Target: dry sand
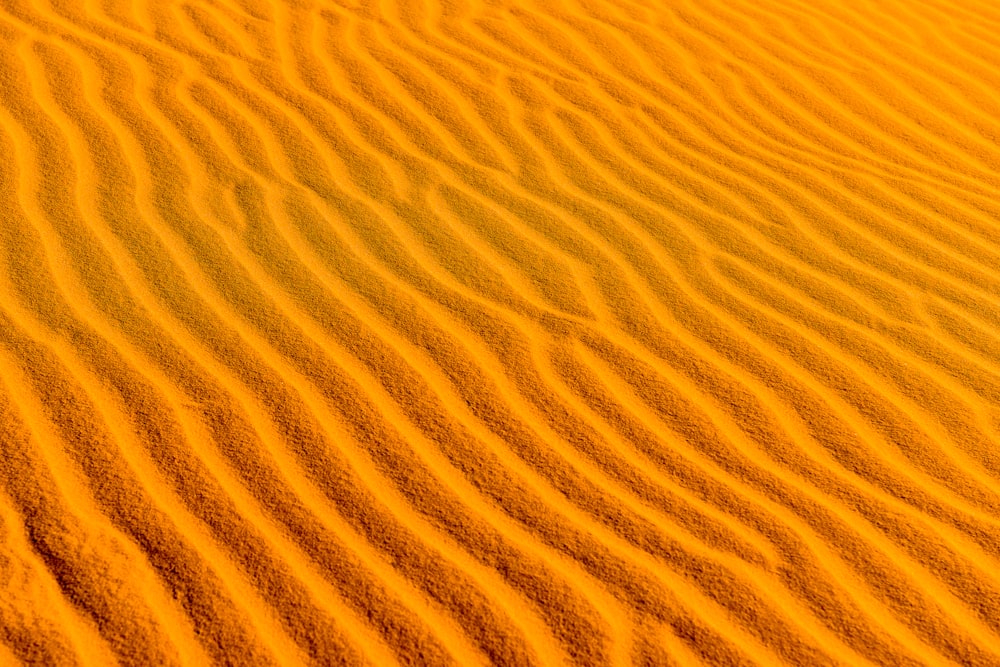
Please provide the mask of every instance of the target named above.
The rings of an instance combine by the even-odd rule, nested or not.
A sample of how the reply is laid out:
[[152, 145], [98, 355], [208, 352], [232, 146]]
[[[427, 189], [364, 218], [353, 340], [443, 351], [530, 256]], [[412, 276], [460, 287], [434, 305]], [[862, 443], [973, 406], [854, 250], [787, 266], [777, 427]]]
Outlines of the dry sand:
[[0, 664], [745, 665], [999, 665], [1000, 650], [1000, 5], [981, 0], [6, 0], [0, 1]]

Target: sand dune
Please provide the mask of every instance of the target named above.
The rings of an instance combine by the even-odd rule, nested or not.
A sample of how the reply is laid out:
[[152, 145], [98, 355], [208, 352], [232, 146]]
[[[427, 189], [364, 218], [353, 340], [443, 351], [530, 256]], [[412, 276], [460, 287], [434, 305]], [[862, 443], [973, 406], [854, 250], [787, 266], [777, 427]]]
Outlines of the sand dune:
[[983, 0], [707, 0], [2, 0], [0, 25], [0, 664], [745, 665], [1000, 665], [1000, 58], [1000, 9]]

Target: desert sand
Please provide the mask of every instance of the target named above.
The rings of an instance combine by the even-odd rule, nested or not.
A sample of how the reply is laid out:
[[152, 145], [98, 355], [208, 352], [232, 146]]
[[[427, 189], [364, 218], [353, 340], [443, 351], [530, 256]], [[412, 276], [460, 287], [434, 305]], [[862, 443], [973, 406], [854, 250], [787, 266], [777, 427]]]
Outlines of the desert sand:
[[0, 1], [0, 664], [59, 665], [1000, 665], [1000, 6], [986, 0], [5, 0]]

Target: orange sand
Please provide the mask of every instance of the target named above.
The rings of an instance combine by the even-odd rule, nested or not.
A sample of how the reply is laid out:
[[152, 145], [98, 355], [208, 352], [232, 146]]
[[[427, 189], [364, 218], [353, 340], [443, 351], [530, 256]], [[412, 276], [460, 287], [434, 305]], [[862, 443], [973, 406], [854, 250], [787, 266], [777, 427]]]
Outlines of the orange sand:
[[745, 665], [1000, 665], [1000, 15], [1000, 5], [983, 0], [3, 0], [0, 20], [0, 664]]

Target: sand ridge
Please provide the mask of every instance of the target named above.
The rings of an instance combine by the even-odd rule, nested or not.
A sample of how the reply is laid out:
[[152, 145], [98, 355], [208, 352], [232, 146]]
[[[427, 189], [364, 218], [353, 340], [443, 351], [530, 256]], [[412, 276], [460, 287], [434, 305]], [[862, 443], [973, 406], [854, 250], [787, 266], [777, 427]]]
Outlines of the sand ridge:
[[0, 20], [0, 664], [1000, 665], [1000, 149], [997, 144], [1000, 11], [986, 1], [683, 0], [3, 0]]

